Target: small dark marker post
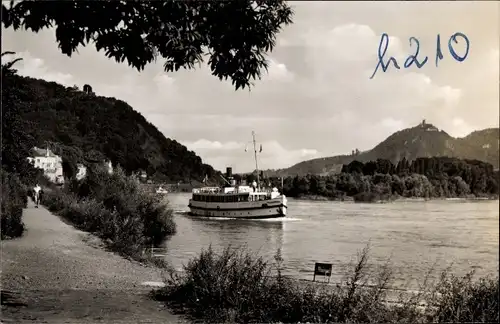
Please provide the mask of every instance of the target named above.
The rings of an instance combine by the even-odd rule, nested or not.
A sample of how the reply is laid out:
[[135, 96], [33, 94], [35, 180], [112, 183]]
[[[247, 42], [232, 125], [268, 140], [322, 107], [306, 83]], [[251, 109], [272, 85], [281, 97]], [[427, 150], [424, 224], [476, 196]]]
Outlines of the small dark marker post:
[[332, 264], [328, 263], [315, 263], [314, 273], [313, 278], [313, 282], [315, 282], [316, 275], [327, 276], [328, 278], [328, 284], [330, 281], [332, 270]]

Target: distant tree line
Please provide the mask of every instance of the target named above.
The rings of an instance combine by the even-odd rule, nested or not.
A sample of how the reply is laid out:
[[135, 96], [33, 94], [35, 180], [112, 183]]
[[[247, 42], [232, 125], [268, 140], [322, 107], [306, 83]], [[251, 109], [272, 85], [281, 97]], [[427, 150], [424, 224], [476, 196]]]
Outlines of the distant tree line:
[[[312, 175], [289, 177], [283, 179], [283, 193], [291, 197], [310, 197], [317, 196], [332, 199], [344, 199], [351, 196], [356, 200], [369, 201], [390, 199], [395, 197], [422, 198], [482, 197], [498, 197], [499, 191], [499, 173], [493, 169], [493, 165], [477, 160], [464, 160], [446, 157], [433, 157], [431, 158], [418, 158], [412, 161], [404, 159], [395, 165], [388, 160], [381, 159], [364, 163], [355, 161], [343, 166], [341, 173], [327, 176]], [[267, 178], [263, 181], [281, 189], [281, 178]], [[247, 181], [253, 181], [255, 175], [249, 175]]]

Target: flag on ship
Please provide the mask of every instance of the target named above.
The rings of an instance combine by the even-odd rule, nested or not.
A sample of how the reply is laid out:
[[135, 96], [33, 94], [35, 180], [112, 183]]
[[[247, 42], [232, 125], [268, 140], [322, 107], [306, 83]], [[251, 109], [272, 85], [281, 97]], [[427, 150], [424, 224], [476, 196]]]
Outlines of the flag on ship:
[[245, 151], [246, 153], [248, 148], [246, 144], [245, 146]]
[[260, 144], [260, 148], [259, 153], [262, 152], [262, 144]]

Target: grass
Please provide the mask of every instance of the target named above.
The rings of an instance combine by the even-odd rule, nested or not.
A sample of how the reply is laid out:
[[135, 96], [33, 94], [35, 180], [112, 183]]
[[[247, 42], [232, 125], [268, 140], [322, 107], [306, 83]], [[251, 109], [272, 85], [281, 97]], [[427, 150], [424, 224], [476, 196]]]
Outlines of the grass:
[[166, 201], [142, 189], [134, 179], [126, 176], [119, 168], [111, 176], [106, 172], [95, 172], [91, 174], [82, 182], [73, 181], [62, 190], [51, 190], [46, 192], [42, 203], [51, 211], [56, 213], [81, 230], [93, 233], [102, 238], [110, 249], [124, 255], [143, 262], [148, 259], [143, 252], [146, 247], [159, 244], [175, 233], [176, 227], [173, 218], [173, 212]]
[[[438, 281], [433, 283], [425, 282], [423, 291], [417, 294], [399, 294], [397, 303], [386, 303], [388, 288], [393, 280], [388, 264], [374, 272], [369, 271], [367, 248], [360, 253], [357, 262], [341, 284], [333, 286], [309, 282], [302, 284], [281, 274], [281, 252], [276, 253], [274, 265], [242, 249], [225, 248], [221, 253], [217, 253], [210, 247], [187, 264], [182, 275], [171, 272], [169, 277], [165, 279], [166, 286], [154, 292], [155, 299], [165, 301], [172, 309], [186, 314], [193, 319], [211, 323], [247, 323], [251, 322], [268, 323], [330, 323], [334, 322], [349, 323], [417, 323], [440, 322], [498, 322], [498, 276], [494, 279], [483, 278], [474, 282], [472, 274], [462, 277], [456, 277], [445, 272]], [[421, 308], [423, 302], [427, 303], [427, 307]]]
[[25, 208], [27, 204], [27, 193], [19, 178], [15, 175], [2, 170], [1, 174], [1, 239], [3, 240], [22, 236], [24, 232], [25, 228], [22, 218], [23, 208]]

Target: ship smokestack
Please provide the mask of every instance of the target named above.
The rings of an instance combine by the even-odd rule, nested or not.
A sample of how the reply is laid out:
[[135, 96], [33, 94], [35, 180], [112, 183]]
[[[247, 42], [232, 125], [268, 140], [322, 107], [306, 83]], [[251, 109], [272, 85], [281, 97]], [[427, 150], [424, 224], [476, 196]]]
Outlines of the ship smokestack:
[[226, 177], [229, 179], [233, 178], [232, 177], [232, 167], [227, 167], [226, 170]]

